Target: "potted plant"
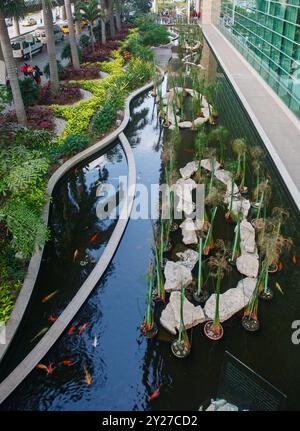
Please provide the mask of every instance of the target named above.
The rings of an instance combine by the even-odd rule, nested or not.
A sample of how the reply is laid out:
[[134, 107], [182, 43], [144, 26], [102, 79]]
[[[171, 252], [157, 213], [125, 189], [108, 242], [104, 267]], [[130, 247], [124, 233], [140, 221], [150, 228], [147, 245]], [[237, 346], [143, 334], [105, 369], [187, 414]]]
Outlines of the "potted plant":
[[216, 278], [216, 284], [215, 295], [216, 299], [215, 312], [214, 320], [209, 321], [205, 324], [204, 328], [204, 332], [207, 337], [212, 340], [218, 340], [223, 337], [224, 331], [220, 321], [219, 310], [219, 305], [221, 286], [221, 282], [225, 275], [227, 273], [231, 271], [231, 267], [228, 263], [227, 258], [228, 252], [223, 241], [219, 240], [217, 245], [220, 250], [216, 254], [215, 256], [211, 256], [208, 261], [208, 265], [211, 271], [212, 271], [211, 275]]
[[252, 206], [256, 212], [256, 216], [251, 222], [254, 228], [259, 228], [260, 226], [259, 221], [263, 211], [263, 219], [267, 218], [266, 217], [266, 209], [269, 202], [271, 198], [272, 192], [272, 190], [269, 184], [268, 178], [265, 182], [261, 182], [254, 190], [253, 195], [253, 201]]
[[221, 166], [224, 166], [224, 153], [225, 147], [229, 140], [229, 136], [230, 136], [229, 132], [226, 128], [222, 126], [218, 126], [210, 131], [208, 135], [208, 143], [216, 145], [219, 151], [218, 150], [219, 156], [219, 162]]
[[193, 297], [196, 302], [201, 304], [205, 303], [209, 296], [208, 292], [205, 288], [205, 284], [203, 278], [203, 257], [202, 259], [203, 251], [203, 247], [204, 243], [203, 239], [201, 235], [199, 235], [198, 246], [198, 269], [197, 284], [196, 289], [193, 293]]
[[148, 275], [148, 287], [147, 292], [146, 311], [146, 315], [143, 323], [140, 328], [141, 331], [143, 335], [147, 338], [152, 338], [157, 334], [158, 330], [157, 326], [154, 319], [154, 314], [152, 302], [153, 280], [153, 266], [151, 261], [150, 264]]
[[247, 145], [245, 140], [241, 138], [234, 139], [232, 143], [232, 148], [237, 157], [237, 168], [236, 177], [240, 180], [239, 189], [241, 193], [247, 192], [247, 188], [245, 186], [246, 163], [246, 161]]
[[205, 204], [211, 207], [211, 218], [203, 248], [203, 253], [207, 256], [214, 247], [213, 232], [213, 228], [216, 215], [217, 211], [219, 207], [224, 205], [224, 193], [219, 188], [212, 187], [211, 191], [208, 194], [205, 199]]
[[177, 340], [174, 341], [171, 346], [172, 353], [178, 358], [182, 359], [186, 358], [189, 354], [191, 350], [191, 345], [184, 323], [183, 311], [185, 295], [185, 290], [182, 286], [181, 290], [180, 313], [180, 322], [178, 336]]

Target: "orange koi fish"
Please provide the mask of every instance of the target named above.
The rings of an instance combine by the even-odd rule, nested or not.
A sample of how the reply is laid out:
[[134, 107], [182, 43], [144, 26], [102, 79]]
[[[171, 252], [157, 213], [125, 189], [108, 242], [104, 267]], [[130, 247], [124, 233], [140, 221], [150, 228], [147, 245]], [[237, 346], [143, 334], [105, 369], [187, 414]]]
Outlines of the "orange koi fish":
[[44, 370], [48, 373], [48, 367], [45, 365], [41, 363], [40, 363], [36, 365], [36, 368]]
[[75, 330], [78, 325], [79, 325], [80, 321], [79, 321], [69, 329], [68, 332], [69, 335], [74, 333]]
[[91, 237], [89, 241], [91, 243], [95, 242], [97, 239], [99, 235], [99, 232], [98, 232], [92, 236]]
[[282, 271], [283, 267], [283, 265], [281, 261], [279, 263], [279, 271]]
[[293, 264], [296, 265], [297, 261], [297, 259], [295, 255], [294, 255], [292, 259]]
[[48, 321], [51, 322], [55, 322], [57, 319], [58, 318], [52, 315], [51, 314], [48, 318]]
[[68, 360], [64, 360], [59, 363], [65, 366], [70, 366], [74, 364], [75, 362], [76, 361]]
[[193, 153], [193, 149], [188, 148], [184, 148], [183, 151], [189, 153]]
[[73, 261], [74, 263], [79, 255], [79, 253], [78, 249], [76, 249], [73, 255]]
[[85, 376], [85, 380], [88, 386], [89, 385], [90, 385], [92, 381], [92, 378], [86, 367], [84, 367]]
[[150, 396], [149, 401], [151, 401], [156, 398], [158, 397], [160, 391], [160, 387], [162, 386], [158, 386], [158, 388], [154, 391], [152, 395]]
[[42, 299], [42, 303], [44, 303], [48, 301], [54, 296], [58, 293], [58, 290], [57, 290], [53, 292]]
[[79, 331], [79, 334], [77, 335], [81, 335], [82, 333], [87, 327], [89, 323], [90, 322], [87, 322], [83, 325], [82, 326]]

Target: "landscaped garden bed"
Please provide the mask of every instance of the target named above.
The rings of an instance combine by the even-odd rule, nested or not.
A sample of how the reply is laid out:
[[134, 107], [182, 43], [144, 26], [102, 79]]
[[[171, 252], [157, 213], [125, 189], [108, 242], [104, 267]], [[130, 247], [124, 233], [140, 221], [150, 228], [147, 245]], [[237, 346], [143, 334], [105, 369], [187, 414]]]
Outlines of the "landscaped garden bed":
[[[147, 54], [147, 58], [140, 59], [132, 52], [130, 60], [126, 62], [122, 54], [122, 47], [133, 32], [135, 39], [138, 30], [129, 30], [128, 26], [121, 32], [119, 41], [108, 41], [105, 47], [96, 43], [96, 55], [91, 55], [89, 48], [83, 48], [83, 59], [88, 61], [82, 64], [79, 71], [75, 71], [72, 65], [60, 69], [60, 78], [68, 82], [61, 82], [58, 93], [51, 91], [51, 86], [47, 84], [41, 88], [28, 81], [23, 96], [27, 98], [27, 105], [43, 104], [48, 106], [27, 106], [28, 128], [18, 127], [14, 111], [0, 116], [0, 124], [3, 130], [1, 135], [0, 150], [9, 146], [9, 151], [5, 150], [1, 159], [0, 210], [1, 253], [2, 271], [0, 275], [1, 290], [0, 299], [0, 320], [8, 320], [16, 294], [22, 284], [29, 260], [38, 248], [42, 246], [50, 235], [41, 217], [43, 207], [46, 201], [45, 191], [48, 178], [61, 163], [101, 138], [106, 133], [116, 127], [116, 120], [120, 121], [125, 99], [130, 92], [143, 85], [156, 74], [152, 55]], [[61, 118], [67, 123], [62, 136], [58, 137], [53, 132], [55, 125], [55, 117]], [[80, 89], [88, 91], [93, 95], [88, 99], [80, 100]], [[148, 49], [136, 40], [137, 53]], [[105, 78], [99, 79], [100, 70], [108, 74]]]

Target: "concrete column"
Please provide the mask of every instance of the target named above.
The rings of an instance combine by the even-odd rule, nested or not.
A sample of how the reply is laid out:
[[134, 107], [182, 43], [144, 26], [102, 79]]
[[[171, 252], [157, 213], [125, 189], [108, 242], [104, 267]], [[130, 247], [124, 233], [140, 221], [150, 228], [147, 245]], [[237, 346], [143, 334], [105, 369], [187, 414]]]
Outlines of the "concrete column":
[[60, 8], [60, 12], [59, 16], [60, 14], [60, 19], [64, 21], [65, 19], [66, 21], [66, 13], [65, 6], [61, 6]]
[[158, 0], [154, 0], [153, 5], [153, 11], [154, 13], [158, 13]]
[[203, 25], [208, 24], [217, 24], [219, 19], [221, 8], [221, 0], [203, 0], [202, 13], [202, 23]]
[[195, 3], [195, 9], [197, 13], [201, 12], [201, 0], [196, 0]]
[[20, 34], [20, 29], [19, 22], [18, 18], [14, 17], [12, 18], [13, 26], [14, 36], [19, 36]]

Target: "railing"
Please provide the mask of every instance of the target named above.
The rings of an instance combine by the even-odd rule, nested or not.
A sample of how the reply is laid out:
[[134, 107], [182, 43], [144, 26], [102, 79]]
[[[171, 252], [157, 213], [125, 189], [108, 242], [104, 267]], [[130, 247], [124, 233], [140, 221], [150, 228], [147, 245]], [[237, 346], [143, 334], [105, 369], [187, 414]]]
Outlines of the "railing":
[[[226, 26], [224, 19], [220, 18], [218, 26], [219, 29], [224, 35], [257, 71], [262, 77], [271, 87], [296, 116], [300, 119], [300, 82], [296, 81], [290, 76], [283, 77], [274, 72], [263, 59], [255, 54], [253, 50], [248, 47], [246, 43], [249, 43], [243, 35], [238, 36], [237, 32], [231, 27]], [[295, 94], [298, 85], [299, 96]]]

